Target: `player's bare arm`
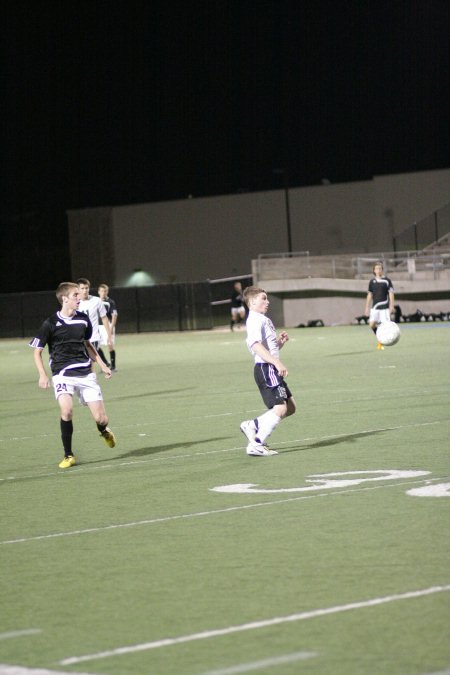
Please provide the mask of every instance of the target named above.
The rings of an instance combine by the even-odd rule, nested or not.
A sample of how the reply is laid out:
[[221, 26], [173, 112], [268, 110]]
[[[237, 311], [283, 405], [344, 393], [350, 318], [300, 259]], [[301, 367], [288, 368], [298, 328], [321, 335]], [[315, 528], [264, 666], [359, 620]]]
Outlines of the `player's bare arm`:
[[285, 377], [288, 375], [288, 371], [284, 364], [277, 358], [270, 354], [270, 353], [264, 346], [261, 342], [255, 342], [251, 347], [254, 353], [258, 354], [262, 358], [268, 363], [274, 365], [281, 377]]
[[112, 372], [104, 362], [99, 354], [95, 348], [90, 341], [85, 341], [85, 345], [89, 356], [92, 361], [98, 364], [107, 379], [111, 378]]
[[107, 333], [108, 341], [108, 345], [109, 347], [113, 347], [113, 339], [111, 325], [106, 315], [102, 317], [101, 318], [101, 319]]
[[394, 296], [394, 294], [391, 290], [389, 293], [389, 310], [391, 315], [393, 315], [395, 312], [394, 301], [395, 301]]
[[39, 373], [39, 379], [38, 383], [39, 387], [45, 389], [50, 387], [50, 383], [49, 378], [46, 372], [43, 364], [42, 353], [43, 350], [40, 348], [36, 348], [34, 351], [34, 361], [37, 369]]

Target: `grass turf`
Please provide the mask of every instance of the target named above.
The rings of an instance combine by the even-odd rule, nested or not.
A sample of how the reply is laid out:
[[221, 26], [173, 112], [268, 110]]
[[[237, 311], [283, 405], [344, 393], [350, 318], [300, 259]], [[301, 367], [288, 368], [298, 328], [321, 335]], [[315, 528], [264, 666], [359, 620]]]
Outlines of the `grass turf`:
[[[192, 674], [244, 672], [363, 674], [423, 674], [448, 668], [450, 657], [448, 641], [450, 593], [445, 590], [415, 597], [401, 595], [450, 585], [448, 533], [449, 489], [440, 497], [407, 495], [408, 489], [449, 484], [449, 324], [403, 325], [400, 343], [379, 353], [373, 334], [364, 326], [289, 330], [291, 339], [282, 352], [299, 412], [279, 425], [270, 442], [281, 454], [265, 458], [247, 458], [239, 423], [263, 411], [242, 332], [119, 335], [117, 345], [119, 371], [110, 382], [100, 379], [117, 446], [111, 451], [100, 437], [87, 409], [74, 407], [74, 448], [77, 466], [60, 471], [59, 411], [52, 392], [39, 390], [31, 352], [22, 340], [1, 341], [1, 507], [2, 608], [0, 625], [0, 663], [60, 671], [118, 674]], [[320, 475], [346, 473], [333, 479], [367, 479], [359, 484], [320, 486]], [[216, 492], [213, 487], [250, 483], [267, 492]], [[352, 474], [393, 469], [430, 473], [390, 479], [388, 474]], [[202, 639], [187, 638], [173, 645], [171, 639], [206, 633]], [[13, 637], [9, 633], [35, 629], [37, 633]], [[392, 597], [392, 601], [370, 606], [370, 600]], [[253, 622], [263, 622], [255, 628], [241, 627]], [[337, 608], [324, 615], [316, 610]]]

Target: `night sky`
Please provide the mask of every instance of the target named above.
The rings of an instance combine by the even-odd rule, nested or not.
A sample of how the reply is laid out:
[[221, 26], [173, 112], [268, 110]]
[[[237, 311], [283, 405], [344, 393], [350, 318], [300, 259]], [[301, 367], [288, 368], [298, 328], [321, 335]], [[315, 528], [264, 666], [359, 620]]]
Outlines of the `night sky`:
[[[44, 257], [35, 281], [37, 287], [52, 288], [68, 264], [66, 209], [151, 201], [279, 188], [283, 180], [273, 169], [286, 168], [290, 186], [368, 179], [375, 175], [449, 167], [449, 65], [450, 3], [446, 0], [307, 0], [99, 1], [27, 2], [16, 0], [1, 10], [2, 123], [1, 128], [2, 177], [1, 182], [2, 268], [5, 261], [5, 247], [11, 255], [28, 240], [34, 258]], [[2, 282], [3, 291], [29, 290], [30, 281], [20, 269]], [[48, 269], [51, 258], [61, 263]]]

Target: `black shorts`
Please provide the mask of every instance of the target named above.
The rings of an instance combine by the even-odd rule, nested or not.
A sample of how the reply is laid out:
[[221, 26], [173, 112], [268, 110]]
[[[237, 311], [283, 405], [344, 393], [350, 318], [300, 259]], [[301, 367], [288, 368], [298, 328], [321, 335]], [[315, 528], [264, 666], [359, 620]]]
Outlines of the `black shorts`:
[[285, 403], [288, 399], [292, 397], [292, 393], [283, 378], [279, 375], [277, 370], [272, 364], [264, 363], [256, 363], [254, 369], [254, 377], [266, 407], [270, 409], [277, 405]]

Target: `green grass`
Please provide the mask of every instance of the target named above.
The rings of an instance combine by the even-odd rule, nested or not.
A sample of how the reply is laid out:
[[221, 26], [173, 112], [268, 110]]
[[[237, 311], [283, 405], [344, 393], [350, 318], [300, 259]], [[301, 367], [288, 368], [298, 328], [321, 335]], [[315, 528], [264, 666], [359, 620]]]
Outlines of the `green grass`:
[[[372, 333], [364, 326], [289, 330], [291, 339], [282, 352], [299, 412], [279, 425], [270, 442], [281, 454], [265, 458], [248, 458], [238, 423], [263, 411], [242, 332], [119, 335], [117, 345], [119, 371], [110, 382], [100, 378], [108, 412], [118, 443], [111, 451], [99, 437], [88, 410], [76, 404], [74, 446], [78, 465], [66, 471], [58, 470], [61, 449], [58, 408], [51, 391], [39, 390], [32, 355], [25, 341], [0, 341], [1, 397], [0, 415], [1, 561], [0, 664], [82, 673], [198, 675], [225, 672], [424, 675], [449, 668], [450, 591], [408, 597], [403, 594], [449, 585], [449, 497], [411, 496], [408, 489], [449, 483], [450, 325], [444, 324], [404, 325], [399, 344], [378, 353]], [[320, 486], [316, 475], [396, 469], [430, 473], [389, 479], [388, 474], [353, 474], [334, 478], [367, 479], [359, 484]], [[121, 653], [116, 650], [205, 632], [208, 636]], [[269, 492], [226, 493], [211, 490], [216, 486], [253, 484]], [[33, 629], [40, 632], [12, 637], [4, 634]], [[67, 663], [67, 658], [97, 655], [92, 659]], [[369, 606], [366, 601], [392, 597], [391, 601]], [[253, 628], [228, 630], [254, 622], [263, 622]], [[273, 622], [275, 618], [292, 617], [292, 621]], [[315, 612], [340, 607], [346, 611]]]

